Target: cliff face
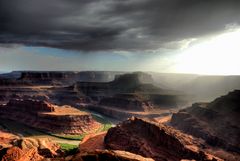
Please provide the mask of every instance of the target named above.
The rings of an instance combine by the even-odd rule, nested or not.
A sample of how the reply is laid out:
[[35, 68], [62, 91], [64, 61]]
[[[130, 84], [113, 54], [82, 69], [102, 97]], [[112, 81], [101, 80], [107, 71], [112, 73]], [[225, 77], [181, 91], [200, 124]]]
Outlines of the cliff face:
[[[113, 81], [107, 82], [78, 82], [74, 85], [74, 89], [84, 93], [85, 94], [91, 96], [105, 96], [112, 95], [120, 93], [129, 93], [134, 92], [138, 90], [141, 90], [141, 87], [145, 85], [145, 84], [149, 84], [153, 82], [150, 75], [143, 73], [133, 73], [129, 74], [125, 74], [116, 76], [116, 77]], [[157, 87], [153, 87], [154, 89], [158, 89]], [[146, 89], [142, 89], [145, 92]]]
[[27, 125], [53, 133], [76, 134], [81, 134], [86, 132], [90, 132], [94, 131], [100, 127], [99, 123], [95, 121], [89, 113], [82, 112], [78, 110], [68, 106], [58, 107], [60, 106], [53, 105], [44, 101], [28, 100], [16, 99], [14, 100], [10, 100], [8, 104], [0, 106], [0, 117], [5, 119], [9, 119], [18, 121]]
[[176, 92], [159, 88], [153, 85], [153, 81], [150, 74], [141, 73], [135, 73], [119, 75], [111, 82], [79, 82], [75, 83], [72, 87], [74, 91], [84, 95], [90, 98], [100, 106], [106, 106], [115, 109], [131, 111], [148, 111], [154, 108], [175, 108], [185, 103], [184, 99], [180, 98], [179, 94]]
[[148, 111], [153, 108], [153, 107], [150, 102], [146, 101], [143, 101], [139, 99], [135, 98], [126, 98], [118, 96], [113, 96], [115, 97], [110, 97], [104, 98], [100, 100], [99, 105], [104, 106], [106, 106], [119, 109], [133, 111]]
[[45, 80], [58, 79], [62, 79], [71, 78], [75, 76], [74, 72], [22, 72], [20, 79], [25, 80]]
[[105, 142], [106, 148], [111, 149], [128, 151], [134, 153], [160, 161], [164, 160], [173, 161], [184, 159], [207, 160], [219, 159], [204, 152], [200, 147], [200, 143], [195, 140], [191, 137], [181, 133], [180, 132], [169, 127], [161, 124], [157, 124], [140, 119], [133, 118], [126, 121], [109, 130], [105, 138]]
[[121, 72], [111, 72], [91, 71], [78, 72], [64, 71], [22, 71], [19, 80], [29, 82], [35, 84], [49, 84], [47, 83], [54, 84], [71, 84], [77, 81], [86, 82], [105, 82], [112, 81], [117, 73], [118, 74], [123, 73]]
[[217, 147], [221, 147], [229, 151], [240, 153], [240, 142], [239, 138], [240, 134], [240, 124], [239, 126], [240, 118], [240, 90], [232, 91], [228, 95], [220, 97], [210, 103], [197, 103], [188, 108], [181, 110], [177, 113], [173, 114], [171, 124], [175, 127], [183, 131], [192, 135], [203, 139], [209, 144]]
[[119, 88], [136, 88], [138, 85], [143, 84], [153, 84], [153, 80], [150, 74], [145, 73], [141, 72], [135, 72], [133, 73], [120, 75], [116, 75], [115, 79], [111, 82], [114, 85], [119, 86]]
[[77, 73], [75, 72], [50, 72], [52, 71], [46, 72], [39, 72], [27, 71], [25, 72], [21, 72], [21, 77], [19, 79], [20, 81], [24, 81], [33, 84], [49, 84], [49, 85], [53, 84], [57, 84], [59, 85], [64, 84], [73, 83], [77, 78]]
[[15, 86], [26, 86], [30, 84], [28, 83], [23, 81], [19, 81], [15, 79], [5, 78], [1, 78], [0, 76], [0, 86], [10, 86], [8, 87]]
[[18, 111], [33, 113], [44, 112], [54, 112], [55, 110], [53, 105], [45, 101], [42, 101], [30, 99], [23, 100], [25, 99], [11, 99], [7, 104], [8, 107], [12, 109], [14, 109]]

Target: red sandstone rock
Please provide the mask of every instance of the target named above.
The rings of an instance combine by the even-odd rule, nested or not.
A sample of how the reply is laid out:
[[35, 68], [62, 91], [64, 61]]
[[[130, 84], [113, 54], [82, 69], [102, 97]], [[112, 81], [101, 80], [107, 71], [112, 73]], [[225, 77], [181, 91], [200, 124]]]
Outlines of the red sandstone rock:
[[[240, 90], [236, 90], [224, 96], [217, 98], [213, 102], [209, 103], [194, 103], [191, 107], [181, 110], [177, 113], [173, 114], [171, 121], [171, 125], [183, 131], [196, 137], [201, 138], [208, 144], [217, 148], [222, 148], [226, 151], [232, 153], [232, 155], [240, 157], [240, 138], [239, 140], [240, 132], [240, 124], [239, 126], [240, 119]], [[230, 157], [227, 156], [231, 154], [227, 154], [225, 159], [229, 160]], [[225, 156], [221, 154], [220, 156]]]
[[0, 150], [4, 148], [7, 148], [12, 147], [12, 143], [16, 140], [20, 138], [19, 137], [15, 135], [5, 131], [1, 130], [0, 131]]
[[28, 100], [16, 99], [11, 101], [6, 105], [0, 106], [0, 118], [10, 119], [12, 120], [16, 120], [29, 126], [40, 129], [45, 130], [52, 133], [75, 134], [79, 134], [93, 132], [97, 130], [101, 125], [92, 118], [91, 114], [84, 112], [78, 110], [69, 106], [64, 106], [60, 107], [49, 103], [45, 101]]
[[54, 106], [49, 103], [45, 101], [34, 100], [30, 99], [12, 99], [8, 102], [7, 106], [9, 107], [13, 107], [13, 108], [15, 107], [22, 111], [33, 112], [33, 113], [42, 112], [53, 112], [54, 110]]
[[191, 137], [180, 132], [170, 127], [166, 126], [162, 124], [158, 124], [144, 120], [136, 118], [132, 118], [120, 124], [113, 128], [109, 129], [109, 130], [105, 138], [105, 144], [107, 149], [122, 150], [127, 151], [141, 155], [145, 157], [150, 157], [158, 161], [165, 161], [163, 160], [174, 161], [184, 159], [207, 160], [222, 160], [218, 158], [210, 155], [205, 152], [201, 149], [201, 143]]
[[38, 154], [36, 149], [34, 148], [27, 150], [23, 150], [17, 147], [13, 147], [8, 149], [6, 154], [3, 156], [2, 161], [40, 161], [44, 158]]
[[79, 149], [80, 153], [94, 152], [96, 150], [101, 150], [105, 149], [104, 142], [104, 138], [106, 134], [106, 132], [100, 132], [102, 133], [94, 134], [90, 134], [84, 137], [84, 138], [81, 142], [79, 146]]
[[154, 108], [153, 107], [149, 102], [141, 100], [142, 99], [134, 98], [126, 98], [118, 96], [113, 96], [115, 97], [110, 97], [104, 98], [100, 100], [99, 105], [104, 106], [112, 107], [113, 108], [125, 110], [130, 111], [148, 111]]
[[37, 149], [38, 154], [46, 158], [53, 158], [62, 155], [63, 152], [61, 152], [60, 147], [61, 149], [60, 145], [47, 138], [40, 138], [36, 139], [30, 138], [22, 138], [24, 139], [20, 139], [14, 142], [15, 145], [23, 150], [27, 151], [31, 149]]
[[111, 151], [107, 150], [96, 150], [96, 151], [89, 153], [75, 155], [71, 160], [74, 161], [154, 161], [154, 160], [150, 158], [146, 158], [139, 155], [134, 154], [129, 152], [116, 150]]

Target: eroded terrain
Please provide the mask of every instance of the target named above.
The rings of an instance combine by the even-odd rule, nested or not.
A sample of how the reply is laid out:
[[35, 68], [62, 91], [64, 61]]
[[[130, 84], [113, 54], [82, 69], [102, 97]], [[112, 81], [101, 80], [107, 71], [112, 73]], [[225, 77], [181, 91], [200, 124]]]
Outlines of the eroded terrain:
[[159, 87], [150, 74], [141, 72], [128, 73], [118, 72], [29, 72], [15, 72], [8, 74], [0, 75], [0, 156], [3, 161], [13, 160], [17, 161], [40, 160], [48, 159], [53, 160], [126, 160], [141, 160], [173, 161], [186, 159], [191, 160], [224, 160], [237, 161], [240, 155], [239, 146], [239, 103], [240, 97], [238, 89], [209, 103], [196, 103], [187, 109], [192, 100], [185, 92], [164, 87]]

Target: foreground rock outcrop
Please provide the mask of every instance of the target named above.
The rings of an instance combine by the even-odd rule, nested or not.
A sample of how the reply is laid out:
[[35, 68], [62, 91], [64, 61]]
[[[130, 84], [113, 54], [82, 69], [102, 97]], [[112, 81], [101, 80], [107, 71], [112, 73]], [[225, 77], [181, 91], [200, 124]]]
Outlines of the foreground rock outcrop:
[[6, 152], [6, 154], [2, 157], [2, 161], [40, 161], [44, 159], [44, 157], [43, 157], [38, 154], [36, 149], [35, 148], [23, 150], [18, 147], [11, 147], [13, 148], [9, 148]]
[[21, 138], [23, 139], [19, 139], [14, 142], [13, 145], [18, 147], [22, 149], [22, 150], [26, 150], [37, 149], [38, 154], [44, 157], [45, 158], [52, 158], [60, 156], [63, 154], [63, 151], [59, 150], [61, 149], [60, 145], [52, 141], [51, 139], [47, 138], [40, 138], [36, 139], [32, 138]]
[[147, 157], [153, 158], [154, 160], [161, 161], [167, 160], [170, 161], [174, 161], [184, 159], [207, 160], [222, 160], [207, 153], [202, 149], [200, 141], [194, 139], [190, 136], [184, 134], [174, 129], [169, 127], [162, 124], [158, 124], [144, 120], [136, 118], [132, 118], [120, 124], [113, 128], [109, 129], [109, 130], [105, 138], [105, 145], [107, 149], [122, 150], [127, 151]]
[[84, 112], [78, 110], [69, 106], [64, 106], [60, 107], [49, 103], [45, 101], [34, 100], [30, 99], [22, 100], [24, 99], [14, 99], [9, 101], [6, 105], [0, 105], [0, 118], [14, 120], [20, 122], [29, 126], [53, 133], [72, 134], [80, 134], [89, 132], [93, 132], [98, 129], [101, 125], [92, 118], [91, 114]]
[[79, 145], [79, 149], [80, 153], [85, 153], [94, 152], [96, 150], [103, 150], [105, 149], [104, 140], [105, 137], [107, 132], [103, 131], [105, 132], [101, 132], [96, 134], [92, 134], [86, 135]]
[[59, 144], [58, 144], [47, 138], [41, 138], [37, 139], [29, 138], [18, 138], [11, 142], [8, 147], [1, 149], [0, 150], [0, 159], [3, 161], [39, 161], [44, 159], [45, 158], [54, 158], [63, 156], [63, 152], [60, 148]]
[[240, 138], [239, 140], [240, 132], [240, 124], [239, 126], [240, 118], [240, 90], [236, 90], [224, 96], [217, 98], [213, 102], [209, 103], [197, 103], [188, 108], [181, 110], [177, 113], [173, 114], [171, 121], [171, 125], [187, 133], [192, 135], [203, 139], [210, 145], [216, 147], [220, 147], [228, 151], [240, 154]]
[[20, 138], [18, 136], [8, 132], [7, 131], [2, 129], [0, 125], [0, 150], [7, 148], [12, 147], [13, 142], [14, 142]]
[[146, 158], [139, 155], [124, 151], [116, 150], [96, 150], [96, 151], [88, 153], [75, 155], [73, 158], [70, 159], [73, 161], [154, 161], [154, 160], [150, 158]]
[[[31, 160], [36, 161], [41, 160], [45, 158], [52, 158], [61, 157], [63, 154], [63, 152], [58, 144], [47, 138], [41, 138], [37, 139], [29, 138], [20, 138], [8, 133], [5, 133], [1, 132], [2, 135], [6, 144], [7, 141], [7, 146], [1, 146], [0, 151], [0, 160], [5, 161], [29, 161]], [[1, 139], [1, 144], [3, 144], [3, 139]]]

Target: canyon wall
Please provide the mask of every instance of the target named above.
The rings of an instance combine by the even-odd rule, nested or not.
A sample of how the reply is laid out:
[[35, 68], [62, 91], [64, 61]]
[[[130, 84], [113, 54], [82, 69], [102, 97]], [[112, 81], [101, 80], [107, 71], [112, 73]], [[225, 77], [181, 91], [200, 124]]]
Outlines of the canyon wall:
[[0, 106], [0, 117], [5, 119], [9, 119], [17, 121], [32, 127], [53, 133], [72, 134], [80, 134], [88, 132], [93, 132], [99, 128], [100, 128], [100, 124], [92, 118], [91, 114], [85, 112], [81, 112], [78, 110], [71, 107], [59, 107], [43, 101], [29, 100], [16, 99], [14, 100], [10, 100], [8, 104]]
[[224, 96], [217, 98], [213, 102], [209, 103], [194, 103], [191, 107], [181, 110], [177, 113], [173, 114], [171, 122], [171, 125], [185, 132], [197, 137], [204, 139], [209, 144], [217, 147], [221, 147], [229, 151], [240, 153], [240, 142], [239, 138], [240, 134], [240, 124], [239, 126], [240, 118], [240, 90], [236, 90]]

